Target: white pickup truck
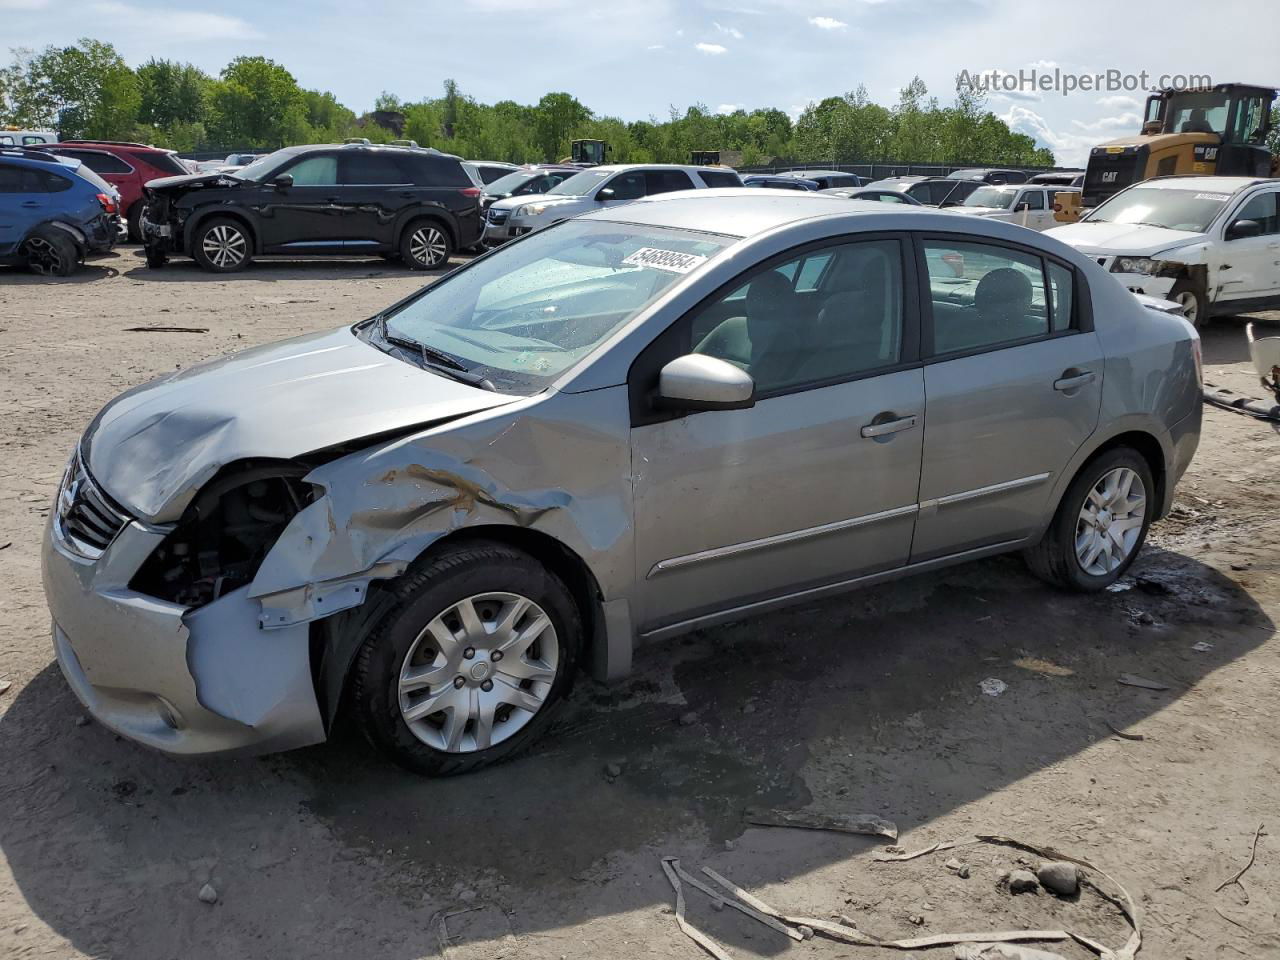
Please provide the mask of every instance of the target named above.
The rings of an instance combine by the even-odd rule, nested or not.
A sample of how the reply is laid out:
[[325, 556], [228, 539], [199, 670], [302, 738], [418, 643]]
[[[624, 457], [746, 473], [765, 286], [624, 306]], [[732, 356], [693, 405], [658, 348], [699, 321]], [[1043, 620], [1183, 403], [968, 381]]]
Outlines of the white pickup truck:
[[1200, 326], [1213, 316], [1280, 308], [1280, 180], [1239, 177], [1174, 176], [1143, 181], [1112, 196], [1077, 223], [1056, 227], [1045, 232], [1094, 258], [1132, 291], [1177, 301], [1185, 318]]

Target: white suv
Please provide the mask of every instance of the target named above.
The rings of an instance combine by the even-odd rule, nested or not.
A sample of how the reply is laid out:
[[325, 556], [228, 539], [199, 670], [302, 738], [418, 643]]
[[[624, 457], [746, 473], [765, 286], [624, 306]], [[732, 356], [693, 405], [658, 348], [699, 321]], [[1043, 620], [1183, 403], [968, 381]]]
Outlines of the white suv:
[[1079, 222], [1052, 229], [1047, 233], [1097, 260], [1132, 291], [1177, 301], [1186, 319], [1200, 325], [1214, 315], [1227, 315], [1280, 307], [1280, 180], [1237, 177], [1174, 176], [1143, 181], [1113, 196]]
[[959, 204], [946, 207], [949, 211], [1003, 221], [1042, 231], [1054, 226], [1055, 195], [1062, 192], [1080, 192], [1079, 188], [1039, 184], [989, 184], [978, 187]]
[[491, 246], [588, 211], [615, 206], [653, 195], [683, 190], [716, 187], [739, 187], [743, 185], [737, 173], [730, 168], [659, 164], [609, 165], [586, 168], [540, 195], [513, 197], [497, 201], [488, 208], [483, 241]]

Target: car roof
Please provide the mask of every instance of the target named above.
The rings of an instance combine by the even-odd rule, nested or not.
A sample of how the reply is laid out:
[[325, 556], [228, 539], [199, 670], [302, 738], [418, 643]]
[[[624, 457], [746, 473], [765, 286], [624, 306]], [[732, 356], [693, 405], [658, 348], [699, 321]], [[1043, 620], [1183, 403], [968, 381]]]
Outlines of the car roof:
[[629, 164], [612, 164], [581, 168], [583, 172], [591, 171], [610, 172], [618, 172], [637, 169], [670, 170], [681, 170], [687, 172], [699, 172], [703, 170], [736, 173], [732, 168], [705, 165], [687, 164], [638, 163]]
[[1218, 176], [1184, 176], [1154, 178], [1138, 182], [1132, 186], [1152, 187], [1158, 189], [1221, 192], [1233, 193], [1261, 183], [1278, 182], [1267, 178]]
[[[674, 192], [641, 199], [622, 206], [590, 212], [586, 218], [717, 233], [741, 237], [749, 237], [788, 223], [809, 219], [858, 213], [885, 215], [887, 205], [878, 201], [857, 201], [818, 192], [730, 187]], [[927, 208], [904, 207], [901, 212], [916, 215]], [[938, 217], [953, 226], [953, 214], [934, 213]]]

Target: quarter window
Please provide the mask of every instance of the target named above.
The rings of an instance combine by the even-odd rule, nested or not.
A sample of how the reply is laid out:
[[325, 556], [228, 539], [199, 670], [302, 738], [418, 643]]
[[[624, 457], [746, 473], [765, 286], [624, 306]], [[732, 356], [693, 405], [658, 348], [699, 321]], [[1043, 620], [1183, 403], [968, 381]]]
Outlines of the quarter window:
[[1047, 334], [1050, 328], [1042, 261], [1039, 257], [1005, 248], [976, 243], [930, 240], [924, 242], [932, 315], [932, 353], [942, 354], [1003, 346]]
[[410, 175], [400, 169], [394, 158], [356, 151], [343, 157], [341, 183], [350, 185], [408, 184], [412, 182]]
[[337, 157], [323, 155], [307, 157], [301, 160], [283, 172], [291, 175], [295, 186], [335, 185], [337, 181]]
[[678, 170], [661, 170], [659, 171], [647, 171], [644, 176], [646, 194], [651, 196], [657, 194], [682, 190], [694, 189], [694, 184], [686, 172]]
[[736, 187], [743, 186], [737, 174], [726, 171], [699, 170], [699, 175], [707, 187]]
[[1073, 320], [1073, 288], [1074, 274], [1070, 269], [1055, 263], [1049, 263], [1048, 268], [1051, 297], [1051, 325], [1054, 333], [1062, 332], [1071, 328]]
[[901, 251], [897, 240], [883, 240], [841, 244], [756, 272], [743, 284], [701, 311], [692, 320], [695, 352], [716, 356], [749, 371], [760, 394], [777, 393], [815, 383], [846, 379], [896, 364], [901, 360], [903, 320]]

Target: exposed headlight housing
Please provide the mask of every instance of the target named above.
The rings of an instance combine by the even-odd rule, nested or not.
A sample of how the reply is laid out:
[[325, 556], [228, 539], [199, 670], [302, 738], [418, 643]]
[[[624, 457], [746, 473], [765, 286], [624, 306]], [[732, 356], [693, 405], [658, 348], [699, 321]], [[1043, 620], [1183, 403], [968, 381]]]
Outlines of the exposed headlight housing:
[[513, 216], [520, 217], [534, 217], [539, 216], [544, 213], [547, 208], [546, 204], [535, 203], [524, 205], [518, 208], [514, 212]]
[[1160, 266], [1160, 261], [1149, 258], [1139, 257], [1117, 257], [1112, 266], [1112, 272], [1119, 273], [1147, 275], [1154, 275]]

